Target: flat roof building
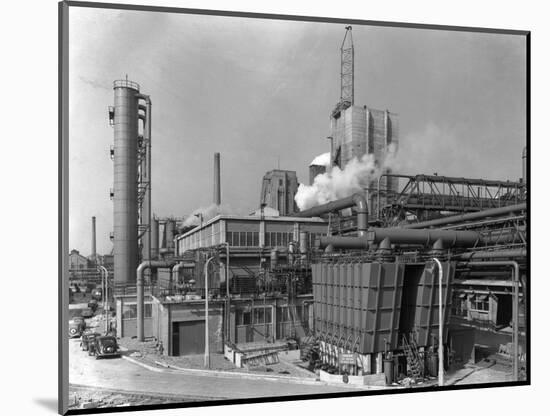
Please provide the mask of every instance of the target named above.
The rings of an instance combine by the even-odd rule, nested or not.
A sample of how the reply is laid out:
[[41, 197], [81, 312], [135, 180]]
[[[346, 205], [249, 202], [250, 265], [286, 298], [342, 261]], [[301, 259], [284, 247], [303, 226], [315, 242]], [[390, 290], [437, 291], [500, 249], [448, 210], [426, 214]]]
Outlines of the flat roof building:
[[304, 231], [309, 234], [310, 244], [317, 237], [327, 233], [327, 224], [322, 218], [311, 218], [263, 216], [255, 216], [219, 215], [204, 223], [202, 227], [197, 227], [176, 238], [176, 254], [181, 256], [186, 250], [190, 250], [215, 246], [228, 242], [232, 249], [261, 248], [269, 249], [279, 247], [286, 248], [291, 241], [299, 241], [299, 231]]

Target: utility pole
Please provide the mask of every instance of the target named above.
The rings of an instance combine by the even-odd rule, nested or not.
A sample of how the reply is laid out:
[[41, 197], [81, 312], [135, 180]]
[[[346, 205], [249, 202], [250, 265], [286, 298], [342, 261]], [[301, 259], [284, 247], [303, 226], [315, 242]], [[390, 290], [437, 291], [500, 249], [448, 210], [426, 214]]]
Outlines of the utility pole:
[[209, 369], [210, 367], [210, 362], [209, 341], [209, 301], [208, 296], [209, 298], [208, 287], [208, 268], [210, 261], [216, 257], [212, 256], [207, 259], [204, 267], [205, 283], [205, 339], [204, 362], [204, 366]]

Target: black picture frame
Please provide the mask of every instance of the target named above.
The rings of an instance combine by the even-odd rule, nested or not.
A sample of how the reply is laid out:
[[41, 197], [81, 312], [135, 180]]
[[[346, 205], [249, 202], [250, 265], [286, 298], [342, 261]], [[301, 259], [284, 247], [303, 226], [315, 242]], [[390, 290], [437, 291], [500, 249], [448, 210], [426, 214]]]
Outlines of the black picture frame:
[[[332, 23], [346, 25], [367, 25], [379, 27], [394, 27], [424, 30], [437, 30], [518, 36], [525, 38], [525, 96], [526, 118], [525, 133], [527, 154], [526, 169], [527, 196], [525, 197], [527, 218], [530, 212], [530, 142], [530, 88], [530, 47], [530, 32], [526, 31], [417, 24], [403, 22], [399, 23], [350, 19], [325, 18], [306, 16], [293, 16], [257, 13], [233, 12], [214, 10], [206, 10], [103, 3], [66, 1], [59, 3], [59, 165], [59, 255], [59, 364], [59, 414], [75, 414], [192, 407], [280, 401], [363, 396], [375, 394], [400, 394], [400, 391], [369, 391], [337, 393], [311, 394], [299, 396], [237, 399], [140, 406], [134, 406], [75, 410], [68, 410], [68, 350], [66, 333], [68, 333], [68, 277], [69, 229], [68, 225], [69, 211], [68, 204], [69, 156], [68, 103], [69, 91], [68, 74], [70, 70], [68, 63], [68, 51], [70, 40], [68, 32], [69, 12], [70, 8], [87, 8], [174, 13], [190, 15], [206, 15], [263, 19], [285, 20], [307, 22]], [[487, 383], [473, 385], [417, 388], [405, 392], [409, 393], [507, 386], [521, 386], [531, 384], [530, 306], [530, 287], [528, 284], [525, 299], [525, 349], [527, 353], [525, 364], [526, 377], [522, 381]], [[531, 259], [530, 254], [530, 236], [529, 221], [527, 221], [526, 238], [526, 274], [529, 281]]]

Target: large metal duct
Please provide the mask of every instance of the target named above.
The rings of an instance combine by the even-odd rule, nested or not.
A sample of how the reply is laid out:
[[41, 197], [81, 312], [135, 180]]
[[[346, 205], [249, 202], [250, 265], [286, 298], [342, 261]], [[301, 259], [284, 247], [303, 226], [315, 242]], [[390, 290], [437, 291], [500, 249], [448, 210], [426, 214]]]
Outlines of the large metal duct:
[[331, 236], [325, 237], [320, 237], [319, 242], [319, 248], [324, 249], [329, 246], [335, 249], [352, 249], [357, 250], [362, 249], [367, 250], [369, 247], [369, 241], [365, 236], [361, 237], [353, 237]]
[[355, 206], [357, 213], [357, 231], [359, 236], [365, 236], [368, 226], [368, 207], [366, 199], [364, 195], [359, 193], [356, 193], [349, 197], [334, 201], [293, 214], [296, 217], [316, 217], [327, 213], [334, 212]]
[[94, 264], [95, 266], [97, 263], [96, 240], [96, 217], [92, 215], [92, 231], [91, 252], [91, 257]]
[[116, 80], [114, 84], [114, 191], [113, 199], [114, 205], [114, 283], [135, 283], [135, 272], [138, 261], [138, 192], [136, 179], [138, 172], [138, 104], [139, 84], [126, 80]]
[[527, 250], [524, 248], [518, 248], [516, 249], [492, 250], [463, 253], [459, 255], [459, 258], [463, 260], [470, 260], [491, 259], [514, 258], [525, 258], [527, 254]]
[[220, 169], [220, 153], [216, 152], [214, 155], [214, 179], [213, 200], [214, 204], [219, 205], [221, 204], [221, 192]]
[[320, 248], [325, 248], [329, 246], [342, 249], [366, 249], [372, 244], [378, 244], [386, 240], [386, 243], [397, 244], [413, 244], [427, 246], [432, 246], [437, 242], [446, 248], [459, 246], [466, 247], [472, 247], [480, 240], [480, 236], [477, 232], [469, 231], [433, 230], [407, 230], [395, 228], [370, 228], [366, 236], [360, 237], [344, 237], [332, 236], [320, 238]]
[[400, 228], [409, 229], [419, 229], [442, 226], [444, 225], [463, 222], [470, 221], [509, 214], [513, 212], [517, 212], [526, 210], [526, 203], [522, 203], [498, 208], [484, 210], [478, 212], [465, 214], [455, 215], [423, 222], [404, 225]]
[[160, 268], [170, 268], [174, 266], [175, 262], [161, 261], [145, 261], [138, 266], [136, 272], [136, 283], [137, 323], [137, 339], [140, 343], [144, 341], [144, 275], [145, 270], [148, 270]]
[[430, 246], [439, 241], [446, 247], [457, 247], [455, 246], [469, 247], [473, 246], [480, 241], [480, 236], [477, 232], [471, 231], [435, 230], [407, 230], [395, 228], [370, 228], [367, 234], [367, 239], [372, 243], [377, 244], [388, 238], [393, 244], [417, 244], [426, 246]]

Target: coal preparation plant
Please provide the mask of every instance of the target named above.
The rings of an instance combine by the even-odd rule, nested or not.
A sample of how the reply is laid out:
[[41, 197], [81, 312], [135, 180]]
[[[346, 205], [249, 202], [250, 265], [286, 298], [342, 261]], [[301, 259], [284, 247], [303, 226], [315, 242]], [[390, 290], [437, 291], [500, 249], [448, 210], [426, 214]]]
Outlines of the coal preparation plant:
[[[158, 218], [151, 210], [153, 193], [151, 152], [155, 147], [151, 97], [140, 91], [140, 85], [127, 79], [114, 81], [114, 105], [109, 108], [109, 120], [114, 132], [113, 161], [113, 243], [114, 267], [112, 275], [117, 337], [143, 343], [153, 339], [162, 345], [161, 356], [204, 355], [204, 365], [209, 368], [212, 354], [222, 355], [237, 367], [267, 366], [278, 361], [281, 354], [296, 351], [305, 371], [315, 373], [322, 381], [393, 386], [405, 379], [444, 384], [442, 375], [489, 357], [510, 367], [510, 382], [526, 379], [528, 303], [527, 160], [523, 152], [523, 178], [503, 181], [426, 174], [404, 175], [381, 166], [386, 153], [398, 151], [397, 114], [354, 103], [354, 53], [351, 27], [347, 27], [341, 49], [341, 97], [333, 110], [327, 109], [331, 125], [328, 157], [311, 164], [309, 184], [336, 169], [343, 170], [352, 160], [372, 160], [378, 171], [349, 195], [299, 209], [295, 197], [299, 191], [296, 171], [265, 169], [258, 206], [252, 203], [249, 216], [224, 212], [221, 188], [223, 153], [214, 153], [212, 208], [198, 212], [182, 213], [181, 217]], [[244, 162], [232, 169], [247, 169]]]

